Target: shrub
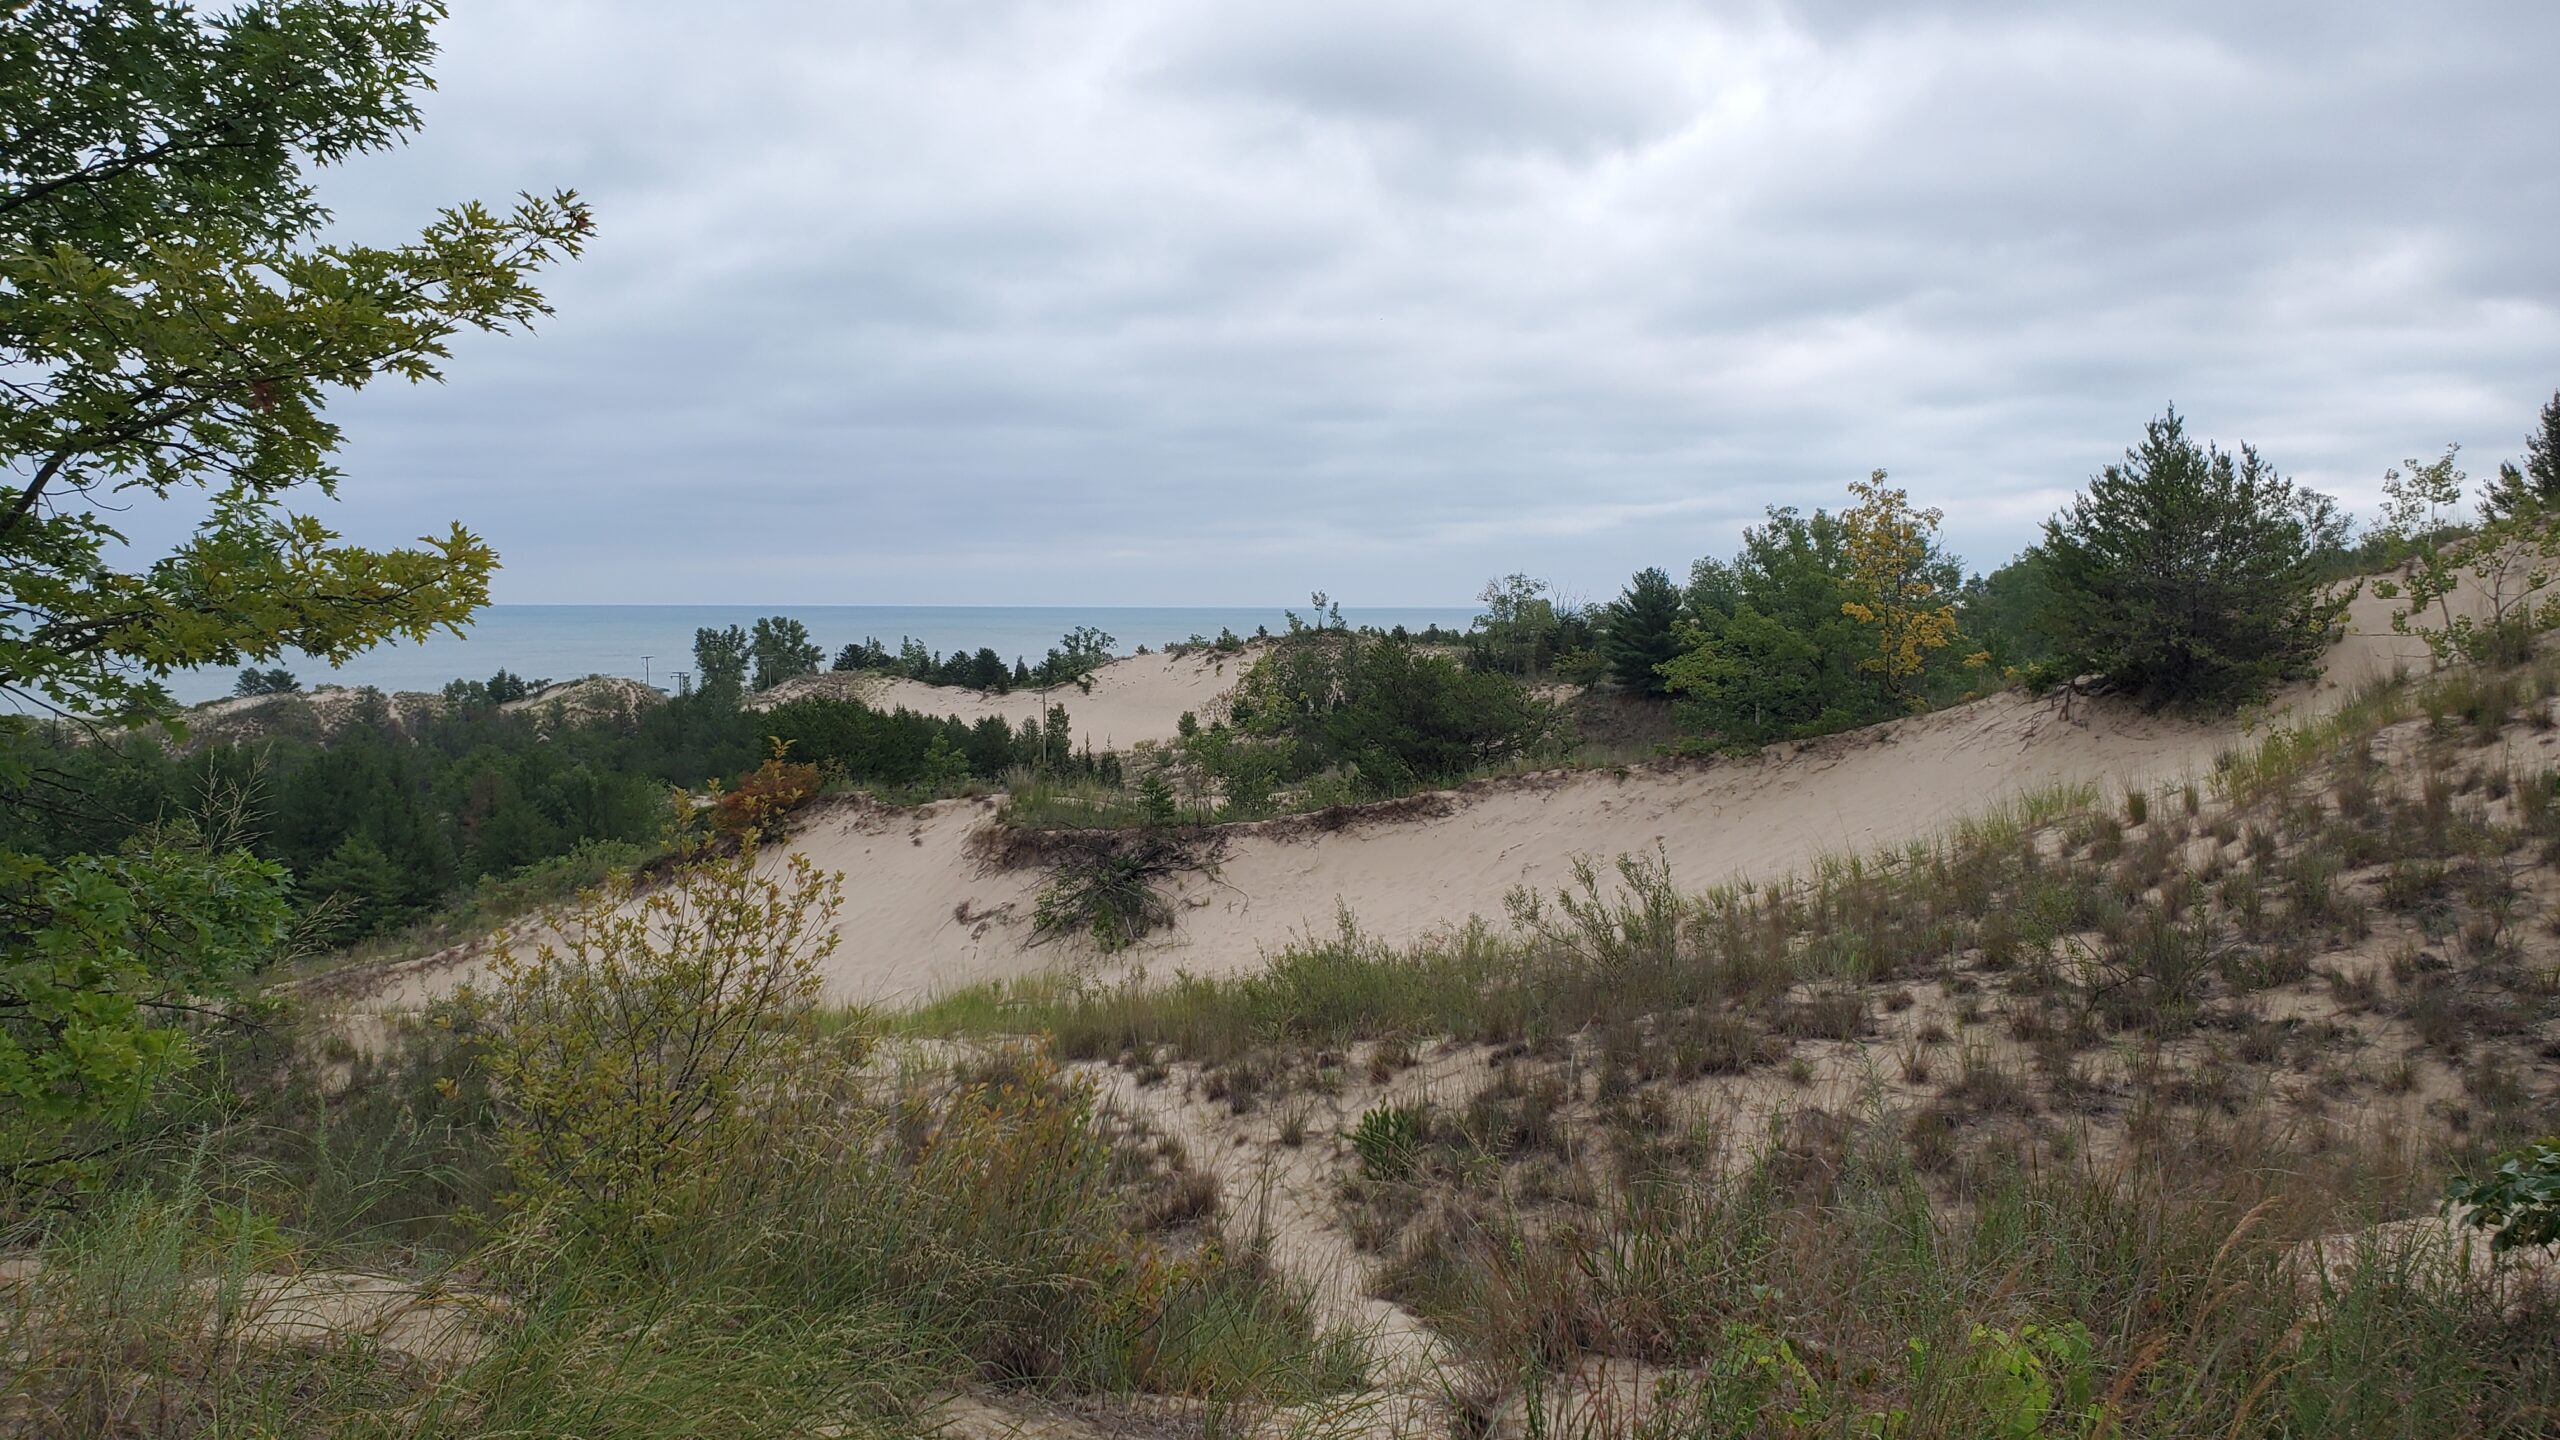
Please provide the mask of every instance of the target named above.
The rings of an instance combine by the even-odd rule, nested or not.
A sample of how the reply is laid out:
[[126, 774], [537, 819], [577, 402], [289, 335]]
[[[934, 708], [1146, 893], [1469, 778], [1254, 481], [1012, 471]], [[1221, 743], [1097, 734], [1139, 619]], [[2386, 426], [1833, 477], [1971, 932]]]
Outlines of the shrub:
[[[2515, 665], [2530, 657], [2534, 636], [2560, 622], [2560, 602], [2547, 593], [2557, 580], [2553, 562], [2560, 557], [2560, 514], [2531, 487], [2494, 490], [2479, 525], [2459, 532], [2443, 524], [2446, 511], [2462, 497], [2467, 476], [2454, 466], [2459, 447], [2452, 447], [2432, 463], [2409, 459], [2407, 472], [2387, 471], [2384, 534], [2403, 557], [2397, 575], [2375, 582], [2376, 593], [2399, 602], [2390, 616], [2394, 631], [2423, 639], [2437, 665], [2461, 659], [2487, 665]], [[2454, 597], [2461, 592], [2466, 608], [2457, 613]]]
[[777, 875], [761, 874], [752, 847], [730, 857], [694, 861], [645, 896], [618, 884], [597, 891], [532, 953], [503, 942], [484, 980], [465, 990], [464, 1008], [487, 1033], [487, 1071], [503, 1101], [497, 1136], [520, 1187], [515, 1204], [539, 1225], [558, 1221], [591, 1238], [655, 1238], [698, 1209], [705, 1195], [755, 1173], [789, 1088], [775, 1084], [814, 1041], [813, 1012], [821, 987], [820, 966], [839, 941], [831, 925], [841, 902], [841, 875], [820, 873], [805, 856], [792, 855]]
[[[1303, 630], [1293, 633], [1246, 671], [1229, 703], [1232, 726], [1244, 742], [1212, 773], [1251, 770], [1250, 750], [1277, 752], [1283, 769], [1278, 779], [1299, 780], [1329, 770], [1346, 770], [1362, 793], [1389, 797], [1425, 784], [1454, 781], [1488, 765], [1541, 753], [1555, 743], [1564, 722], [1560, 711], [1502, 673], [1471, 671], [1408, 640], [1372, 634]], [[1186, 752], [1207, 767], [1224, 741], [1205, 730], [1185, 744]]]
[[2495, 1157], [2490, 1172], [2484, 1178], [2458, 1177], [2447, 1188], [2451, 1202], [2472, 1206], [2469, 1224], [2492, 1232], [2492, 1250], [2503, 1251], [2520, 1246], [2560, 1244], [2560, 1140], [2542, 1140]]
[[1170, 840], [1148, 839], [1061, 864], [1035, 903], [1033, 922], [1034, 943], [1074, 934], [1086, 934], [1104, 954], [1122, 951], [1175, 919], [1172, 908], [1156, 887], [1162, 878], [1193, 863], [1184, 848]]
[[2245, 444], [2237, 456], [2189, 439], [2175, 409], [2148, 423], [2143, 442], [2096, 476], [2067, 509], [2047, 522], [2041, 553], [2050, 603], [2047, 622], [2061, 665], [2074, 673], [2095, 673], [2112, 686], [2156, 705], [2226, 709], [2262, 697], [2276, 684], [2312, 675], [2353, 593], [2329, 591], [2321, 582], [2321, 555], [2342, 543], [2347, 524], [2330, 498], [2297, 488]]
[[778, 836], [785, 827], [789, 814], [816, 793], [821, 779], [817, 765], [788, 761], [786, 744], [776, 740], [773, 754], [756, 770], [741, 778], [734, 788], [713, 791], [711, 820], [714, 831], [726, 839], [744, 844]]
[[1350, 1141], [1368, 1177], [1394, 1184], [1410, 1178], [1416, 1164], [1423, 1139], [1422, 1126], [1415, 1112], [1407, 1107], [1380, 1105], [1364, 1113], [1350, 1132]]
[[1519, 677], [1540, 677], [1575, 665], [1576, 658], [1594, 648], [1596, 616], [1588, 610], [1548, 598], [1550, 583], [1516, 572], [1489, 582], [1478, 597], [1486, 610], [1473, 621], [1466, 639], [1468, 668]]

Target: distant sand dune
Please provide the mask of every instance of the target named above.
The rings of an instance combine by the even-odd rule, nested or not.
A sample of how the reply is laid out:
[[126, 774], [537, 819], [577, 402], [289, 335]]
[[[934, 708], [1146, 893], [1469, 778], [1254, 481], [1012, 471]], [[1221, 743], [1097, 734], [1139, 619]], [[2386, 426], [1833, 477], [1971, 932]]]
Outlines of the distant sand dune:
[[[2218, 755], [2249, 737], [2244, 722], [2206, 724], [2147, 714], [2121, 703], [2006, 693], [1942, 711], [1766, 751], [1757, 757], [1530, 776], [1463, 787], [1387, 817], [1327, 832], [1302, 823], [1231, 827], [1215, 874], [1179, 886], [1179, 924], [1128, 953], [1106, 959], [1072, 944], [1029, 945], [1029, 913], [1044, 876], [1037, 868], [991, 869], [973, 856], [970, 837], [997, 814], [995, 799], [955, 800], [904, 810], [858, 801], [822, 806], [793, 837], [792, 848], [847, 877], [840, 946], [828, 970], [831, 998], [865, 1002], [910, 1001], [965, 984], [1065, 966], [1104, 972], [1238, 974], [1301, 934], [1331, 934], [1345, 906], [1370, 934], [1400, 943], [1501, 913], [1513, 886], [1555, 887], [1569, 880], [1573, 859], [1660, 851], [1683, 886], [1782, 877], [1827, 854], [1868, 851], [1927, 837], [2009, 799], [2060, 783], [2157, 786], [2204, 774]], [[1090, 697], [1058, 696], [1097, 744], [1168, 738], [1182, 709], [1200, 710], [1234, 679], [1235, 662], [1148, 655], [1105, 666]], [[2422, 645], [2389, 632], [2386, 603], [2362, 599], [2322, 681], [2289, 692], [2258, 721], [2262, 726], [2331, 709], [2366, 680], [2426, 664]], [[384, 973], [379, 1000], [404, 1007], [452, 987], [477, 958], [465, 949]], [[918, 686], [916, 696], [874, 689], [866, 698], [948, 713], [955, 692]], [[1045, 698], [1023, 694], [981, 699], [982, 713], [1030, 714]]]
[[1203, 651], [1181, 656], [1158, 653], [1109, 661], [1095, 673], [1090, 694], [1071, 685], [994, 694], [872, 674], [828, 672], [794, 678], [748, 698], [749, 706], [762, 709], [814, 694], [854, 698], [881, 709], [901, 707], [924, 714], [956, 716], [972, 722], [989, 715], [1001, 716], [1017, 726], [1025, 719], [1039, 720], [1053, 704], [1067, 707], [1077, 744], [1122, 751], [1142, 741], [1171, 741], [1182, 712], [1202, 712], [1233, 684], [1255, 651], [1238, 654]]

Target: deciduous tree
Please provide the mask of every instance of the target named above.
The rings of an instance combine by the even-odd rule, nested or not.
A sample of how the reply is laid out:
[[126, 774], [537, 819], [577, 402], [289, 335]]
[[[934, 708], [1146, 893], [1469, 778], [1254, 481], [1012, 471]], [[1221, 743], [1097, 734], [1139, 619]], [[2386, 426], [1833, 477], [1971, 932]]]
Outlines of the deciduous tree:
[[810, 637], [804, 623], [790, 617], [774, 616], [755, 620], [749, 650], [754, 672], [754, 689], [764, 691], [790, 678], [817, 671], [824, 652]]
[[[524, 200], [505, 212], [462, 203], [404, 244], [319, 243], [325, 221], [307, 170], [390, 145], [416, 125], [439, 6], [424, 0], [270, 0], [219, 13], [161, 0], [22, 0], [0, 12], [0, 578], [0, 691], [100, 727], [164, 713], [174, 669], [273, 660], [290, 648], [336, 662], [383, 640], [456, 627], [486, 601], [495, 555], [460, 524], [405, 549], [350, 545], [309, 508], [341, 483], [327, 398], [381, 379], [433, 380], [457, 331], [516, 331], [548, 312], [533, 275], [584, 244], [589, 214], [571, 192]], [[22, 1119], [65, 1124], [128, 1113], [138, 1085], [185, 1049], [175, 1032], [153, 1027], [153, 996], [219, 997], [281, 933], [281, 873], [181, 831], [159, 831], [121, 854], [53, 860], [0, 852], [0, 1086]], [[126, 545], [120, 514], [176, 500], [201, 517], [184, 539], [157, 557]], [[0, 716], [0, 798], [13, 805], [39, 781], [23, 715]]]
[[1871, 636], [1870, 652], [1858, 661], [1860, 668], [1877, 674], [1889, 706], [1906, 710], [1918, 702], [1913, 686], [1926, 668], [1932, 653], [1947, 646], [1957, 635], [1957, 615], [1948, 581], [1949, 569], [1938, 555], [1934, 537], [1944, 515], [1938, 508], [1912, 508], [1906, 491], [1885, 485], [1886, 472], [1879, 468], [1865, 481], [1848, 486], [1860, 502], [1840, 516], [1852, 598], [1842, 602], [1842, 613], [1868, 628]]

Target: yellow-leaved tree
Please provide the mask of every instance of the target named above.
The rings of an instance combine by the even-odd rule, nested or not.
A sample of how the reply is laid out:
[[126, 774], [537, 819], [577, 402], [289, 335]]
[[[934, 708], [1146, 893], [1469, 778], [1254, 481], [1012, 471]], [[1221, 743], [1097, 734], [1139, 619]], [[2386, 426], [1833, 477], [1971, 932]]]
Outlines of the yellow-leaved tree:
[[1840, 516], [1849, 571], [1848, 585], [1857, 598], [1842, 603], [1842, 613], [1870, 628], [1874, 649], [1859, 662], [1861, 669], [1878, 673], [1888, 701], [1899, 709], [1913, 707], [1919, 698], [1913, 683], [1925, 670], [1932, 652], [1948, 646], [1957, 636], [1957, 615], [1952, 599], [1952, 566], [1938, 553], [1935, 537], [1944, 515], [1938, 508], [1914, 509], [1905, 490], [1887, 487], [1882, 469], [1848, 487], [1859, 503]]

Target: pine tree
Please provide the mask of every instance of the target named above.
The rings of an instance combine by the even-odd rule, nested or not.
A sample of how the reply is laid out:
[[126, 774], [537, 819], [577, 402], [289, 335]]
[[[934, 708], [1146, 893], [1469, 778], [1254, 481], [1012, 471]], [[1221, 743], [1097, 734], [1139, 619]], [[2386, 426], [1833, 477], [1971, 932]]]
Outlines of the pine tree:
[[350, 836], [300, 880], [299, 897], [305, 912], [319, 919], [323, 936], [331, 943], [342, 944], [374, 934], [400, 919], [404, 912], [403, 899], [408, 886], [392, 859], [370, 838], [359, 833]]
[[2549, 509], [2560, 505], [2560, 393], [2540, 411], [2538, 430], [2526, 439], [2526, 458], [2521, 468], [2510, 462], [2501, 464], [2498, 480], [2493, 484], [2485, 505], [2493, 516], [2513, 514], [2526, 508]]
[[2143, 443], [2109, 466], [2044, 529], [2051, 628], [2061, 663], [2156, 705], [2225, 709], [2262, 697], [2278, 683], [2312, 675], [2352, 595], [2323, 585], [2319, 556], [2343, 541], [2347, 524], [2329, 497], [2297, 488], [2245, 444], [2236, 456], [2190, 439], [2173, 408], [2147, 425]]
[[1598, 647], [1617, 683], [1635, 693], [1650, 696], [1665, 695], [1667, 686], [1659, 668], [1680, 655], [1684, 648], [1675, 630], [1682, 615], [1682, 593], [1666, 572], [1655, 566], [1639, 571], [1616, 602], [1607, 607]]

